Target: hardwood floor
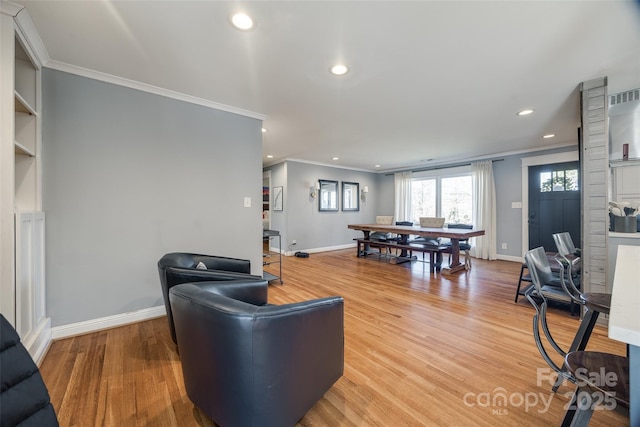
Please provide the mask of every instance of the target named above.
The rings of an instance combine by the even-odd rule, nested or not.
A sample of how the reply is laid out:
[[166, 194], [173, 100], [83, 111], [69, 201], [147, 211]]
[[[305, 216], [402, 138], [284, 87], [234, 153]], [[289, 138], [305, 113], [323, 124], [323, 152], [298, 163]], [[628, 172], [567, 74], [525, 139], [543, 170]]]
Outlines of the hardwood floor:
[[[532, 308], [523, 297], [517, 305], [513, 301], [520, 265], [512, 262], [473, 260], [473, 269], [451, 277], [429, 272], [428, 263], [393, 265], [373, 259], [357, 259], [355, 249], [313, 254], [307, 259], [283, 257], [284, 285], [270, 285], [269, 302], [281, 304], [332, 295], [342, 295], [345, 300], [345, 374], [300, 421], [298, 426], [488, 426], [559, 425], [574, 387], [565, 383], [554, 396], [548, 378], [549, 370], [539, 354], [532, 337]], [[170, 338], [166, 318], [161, 318], [54, 342], [40, 367], [62, 426], [213, 426], [211, 420], [192, 405], [185, 393], [179, 357]], [[567, 348], [578, 326], [578, 320], [566, 311], [554, 309], [549, 314], [549, 322], [556, 339]], [[587, 348], [625, 355], [625, 345], [608, 339], [606, 329], [597, 326]], [[628, 425], [628, 419], [614, 411], [596, 410], [590, 426]]]

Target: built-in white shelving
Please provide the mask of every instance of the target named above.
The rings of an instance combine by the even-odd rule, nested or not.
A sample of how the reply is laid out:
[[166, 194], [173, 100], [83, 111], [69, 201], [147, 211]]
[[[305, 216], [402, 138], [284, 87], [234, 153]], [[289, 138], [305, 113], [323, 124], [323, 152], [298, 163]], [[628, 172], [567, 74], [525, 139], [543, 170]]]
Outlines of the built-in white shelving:
[[50, 319], [46, 317], [45, 253], [44, 232], [45, 215], [42, 211], [41, 182], [41, 66], [43, 62], [43, 50], [33, 23], [24, 7], [4, 0], [0, 0], [0, 65], [1, 69], [0, 90], [2, 107], [0, 111], [0, 156], [3, 166], [0, 170], [0, 180], [2, 184], [2, 202], [0, 206], [0, 239], [3, 247], [0, 263], [0, 312], [14, 325], [27, 349], [36, 362], [41, 359], [50, 341]]

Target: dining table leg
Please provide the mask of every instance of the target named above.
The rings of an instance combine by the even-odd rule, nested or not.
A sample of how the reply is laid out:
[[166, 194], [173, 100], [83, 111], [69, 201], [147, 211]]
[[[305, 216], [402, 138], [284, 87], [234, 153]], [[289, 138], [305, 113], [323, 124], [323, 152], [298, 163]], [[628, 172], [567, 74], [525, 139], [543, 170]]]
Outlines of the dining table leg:
[[451, 275], [465, 269], [465, 265], [460, 262], [460, 239], [451, 238], [451, 260], [449, 265], [442, 268], [441, 272], [445, 275]]

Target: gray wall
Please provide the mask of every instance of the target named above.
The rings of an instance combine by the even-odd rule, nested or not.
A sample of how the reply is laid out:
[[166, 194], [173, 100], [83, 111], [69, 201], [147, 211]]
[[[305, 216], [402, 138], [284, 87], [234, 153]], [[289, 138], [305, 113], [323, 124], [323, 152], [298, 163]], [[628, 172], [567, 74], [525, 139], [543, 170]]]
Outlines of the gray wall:
[[[377, 191], [378, 175], [373, 173], [292, 161], [288, 161], [264, 169], [272, 171], [272, 186], [284, 185], [284, 210], [280, 212], [272, 212], [272, 228], [279, 229], [282, 235], [283, 250], [292, 251], [318, 250], [343, 246], [353, 244], [353, 238], [360, 237], [361, 233], [347, 228], [347, 224], [360, 223], [370, 223], [376, 219], [379, 194]], [[319, 212], [317, 198], [310, 197], [310, 188], [321, 179], [339, 181], [340, 186], [342, 181], [359, 183], [361, 189], [368, 185], [369, 191], [365, 201], [360, 200], [360, 211]], [[297, 240], [296, 246], [291, 246], [292, 240]]]
[[[46, 213], [46, 253], [47, 309], [54, 326], [63, 325], [163, 305], [156, 264], [164, 252], [185, 251], [251, 259], [254, 274], [262, 273], [261, 222], [261, 121], [48, 69], [43, 69], [43, 209]], [[251, 197], [252, 207], [243, 208], [244, 197]]]

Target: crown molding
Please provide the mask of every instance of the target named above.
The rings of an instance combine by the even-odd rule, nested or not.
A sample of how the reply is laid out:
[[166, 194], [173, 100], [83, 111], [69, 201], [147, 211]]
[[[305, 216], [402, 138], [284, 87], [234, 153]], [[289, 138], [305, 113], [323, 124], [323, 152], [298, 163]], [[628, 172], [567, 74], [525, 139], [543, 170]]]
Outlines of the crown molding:
[[430, 162], [428, 166], [424, 164], [416, 165], [412, 167], [405, 167], [397, 169], [391, 169], [378, 172], [379, 173], [391, 174], [397, 172], [411, 171], [414, 169], [422, 169], [439, 168], [451, 166], [460, 166], [461, 163], [466, 163], [484, 160], [494, 160], [498, 158], [530, 153], [541, 151], [545, 151], [573, 146], [578, 147], [577, 142], [565, 142], [552, 145], [548, 145], [541, 147], [530, 148], [496, 153], [473, 157], [467, 157], [451, 158], [438, 162]]
[[281, 161], [273, 164], [285, 162], [293, 162], [309, 164], [326, 167], [342, 169], [372, 173], [376, 173], [375, 171], [354, 167], [331, 164], [306, 160], [293, 158], [286, 158]]
[[22, 8], [17, 14], [14, 19], [19, 37], [28, 52], [27, 52], [37, 67], [39, 69], [51, 59], [46, 48], [37, 30], [27, 9]]
[[269, 116], [254, 112], [204, 99], [140, 82], [100, 72], [53, 60], [49, 60], [44, 66], [48, 68], [104, 82], [166, 97], [210, 108], [264, 121]]
[[9, 16], [14, 17], [25, 7], [5, 0], [1, 0], [0, 3], [0, 14]]

